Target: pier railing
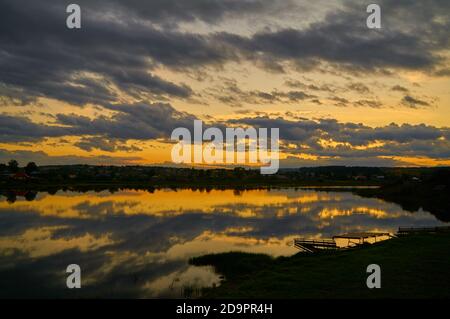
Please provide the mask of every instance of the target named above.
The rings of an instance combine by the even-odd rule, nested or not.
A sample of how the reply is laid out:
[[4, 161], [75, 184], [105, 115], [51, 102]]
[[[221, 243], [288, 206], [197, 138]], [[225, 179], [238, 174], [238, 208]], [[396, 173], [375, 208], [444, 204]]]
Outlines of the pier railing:
[[312, 252], [316, 251], [319, 249], [337, 249], [336, 242], [332, 239], [317, 239], [296, 238], [298, 239], [294, 239], [294, 246], [305, 251]]
[[449, 232], [450, 232], [450, 226], [440, 226], [436, 227], [399, 227], [397, 235], [400, 236], [404, 236], [412, 234], [430, 233]]

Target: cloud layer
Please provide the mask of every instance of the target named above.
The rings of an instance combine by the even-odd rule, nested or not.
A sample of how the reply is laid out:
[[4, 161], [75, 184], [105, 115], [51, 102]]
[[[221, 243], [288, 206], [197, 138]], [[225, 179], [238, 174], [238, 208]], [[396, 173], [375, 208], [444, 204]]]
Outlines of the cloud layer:
[[[310, 120], [301, 118], [294, 120], [264, 115], [216, 122], [210, 121], [204, 128], [212, 126], [221, 128], [232, 127], [279, 128], [282, 145], [281, 150], [291, 156], [308, 155], [330, 160], [330, 158], [341, 162], [347, 160], [355, 164], [355, 159], [360, 159], [361, 163], [384, 157], [424, 157], [442, 160], [450, 158], [450, 129], [426, 125], [392, 124], [380, 127], [371, 127], [363, 124], [343, 123], [333, 119]], [[46, 138], [72, 136], [86, 136], [80, 141], [73, 145], [87, 152], [96, 149], [111, 152], [119, 150], [129, 152], [140, 150], [137, 146], [126, 146], [123, 141], [132, 140], [148, 141], [157, 139], [168, 140], [172, 131], [179, 126], [193, 129], [194, 115], [177, 111], [170, 104], [136, 105], [113, 105], [109, 107], [116, 112], [112, 117], [104, 116], [92, 119], [88, 117], [75, 114], [56, 114], [55, 120], [51, 125], [34, 123], [25, 117], [0, 116], [0, 141], [5, 142], [18, 141], [27, 142], [43, 140]], [[391, 165], [395, 162], [381, 161]]]
[[[336, 67], [364, 72], [383, 71], [399, 68], [437, 72], [445, 68], [445, 58], [439, 53], [449, 47], [448, 31], [450, 27], [449, 16], [442, 13], [450, 11], [449, 4], [444, 1], [381, 1], [385, 28], [380, 31], [368, 31], [364, 22], [367, 15], [364, 4], [351, 1], [328, 13], [324, 20], [313, 23], [301, 29], [285, 28], [258, 31], [246, 37], [229, 32], [205, 33], [186, 32], [178, 27], [181, 22], [202, 21], [213, 25], [232, 17], [262, 15], [281, 11], [279, 7], [300, 8], [303, 3], [283, 0], [279, 6], [265, 0], [187, 1], [83, 1], [79, 3], [83, 10], [82, 30], [68, 30], [64, 25], [66, 15], [64, 4], [58, 1], [42, 1], [5, 0], [0, 3], [0, 38], [2, 45], [0, 56], [1, 82], [13, 92], [18, 89], [25, 90], [24, 95], [49, 97], [80, 105], [88, 103], [101, 104], [118, 100], [118, 91], [140, 98], [188, 98], [194, 93], [188, 85], [164, 80], [151, 72], [159, 64], [176, 70], [224, 64], [230, 61], [249, 60], [266, 69], [282, 71], [284, 63], [289, 62], [299, 68], [308, 69], [327, 63]], [[176, 27], [163, 27], [168, 23]]]
[[[449, 1], [381, 1], [383, 28], [379, 30], [368, 30], [365, 23], [367, 4], [356, 1], [342, 1], [332, 5], [326, 1], [310, 2], [289, 0], [276, 2], [265, 0], [178, 0], [131, 1], [81, 0], [77, 2], [82, 7], [82, 29], [70, 30], [65, 27], [65, 4], [56, 0], [1, 0], [0, 6], [0, 106], [10, 109], [0, 114], [0, 141], [4, 143], [41, 142], [51, 138], [77, 137], [74, 147], [82, 151], [139, 152], [141, 148], [126, 143], [131, 140], [148, 141], [167, 138], [175, 127], [191, 127], [200, 112], [180, 112], [175, 105], [195, 101], [205, 107], [207, 98], [230, 107], [273, 105], [288, 108], [294, 105], [356, 107], [362, 109], [379, 109], [386, 106], [380, 98], [376, 88], [367, 84], [365, 77], [383, 74], [395, 78], [395, 73], [408, 70], [434, 77], [448, 76], [450, 9]], [[293, 156], [305, 154], [329, 160], [377, 159], [396, 156], [427, 157], [440, 160], [449, 158], [449, 128], [430, 125], [391, 124], [377, 127], [325, 118], [312, 120], [290, 118], [286, 110], [286, 117], [269, 116], [262, 112], [253, 117], [235, 113], [238, 117], [225, 121], [209, 116], [209, 125], [222, 127], [226, 125], [248, 125], [280, 128], [284, 151]], [[234, 79], [219, 75], [227, 66], [233, 63], [252, 67], [272, 74], [289, 73], [281, 87], [275, 89], [246, 87]], [[389, 83], [384, 90], [396, 98], [399, 106], [412, 110], [435, 107], [436, 98], [421, 94], [402, 84]], [[39, 105], [43, 98], [64, 102], [80, 110], [75, 112], [52, 112], [50, 120], [44, 121], [25, 111], [10, 112], [11, 107]], [[301, 78], [289, 78], [293, 72], [306, 73], [312, 70], [317, 73], [342, 77], [354, 76], [347, 82], [338, 84], [307, 81]], [[184, 80], [196, 72], [203, 72], [216, 81], [204, 81], [204, 90]], [[84, 114], [86, 107], [95, 107], [98, 111], [95, 116]], [[176, 76], [163, 76], [161, 70], [172, 72]], [[35, 158], [41, 158], [44, 153], [37, 151]]]

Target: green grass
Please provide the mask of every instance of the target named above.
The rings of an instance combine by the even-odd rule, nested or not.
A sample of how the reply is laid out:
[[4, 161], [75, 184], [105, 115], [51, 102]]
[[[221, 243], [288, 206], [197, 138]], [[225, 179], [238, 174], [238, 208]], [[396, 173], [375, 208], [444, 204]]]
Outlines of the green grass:
[[[217, 271], [224, 275], [225, 279], [218, 287], [204, 289], [203, 296], [207, 298], [450, 298], [450, 234], [436, 234], [434, 235], [424, 235], [393, 239], [367, 247], [344, 251], [332, 251], [315, 254], [306, 254], [300, 253], [293, 256], [274, 259], [268, 256], [242, 253], [231, 253], [208, 255], [192, 259], [191, 263], [195, 265], [213, 265]], [[367, 274], [366, 269], [369, 264], [377, 264], [381, 266], [381, 289], [368, 289], [366, 285]]]

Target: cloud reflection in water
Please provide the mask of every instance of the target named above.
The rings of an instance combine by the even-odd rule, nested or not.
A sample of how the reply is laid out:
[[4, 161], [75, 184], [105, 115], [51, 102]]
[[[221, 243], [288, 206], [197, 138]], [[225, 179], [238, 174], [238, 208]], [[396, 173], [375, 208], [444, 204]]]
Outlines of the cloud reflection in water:
[[[59, 192], [53, 196], [40, 192], [32, 202], [21, 198], [13, 203], [7, 202], [5, 198], [0, 198], [0, 279], [4, 282], [1, 296], [81, 297], [160, 297], [181, 296], [182, 289], [217, 284], [219, 280], [211, 269], [188, 266], [187, 260], [191, 257], [214, 252], [239, 251], [265, 253], [275, 256], [294, 254], [297, 250], [285, 244], [297, 236], [314, 237], [328, 237], [350, 231], [380, 231], [395, 232], [399, 226], [431, 226], [440, 224], [433, 215], [426, 212], [408, 213], [399, 206], [376, 199], [359, 197], [349, 192], [333, 192], [287, 189], [238, 191], [228, 190], [213, 190], [209, 192], [161, 189], [151, 193], [146, 191], [96, 192], [79, 193], [71, 192]], [[65, 288], [65, 267], [73, 262], [82, 267], [82, 290], [73, 291]]]

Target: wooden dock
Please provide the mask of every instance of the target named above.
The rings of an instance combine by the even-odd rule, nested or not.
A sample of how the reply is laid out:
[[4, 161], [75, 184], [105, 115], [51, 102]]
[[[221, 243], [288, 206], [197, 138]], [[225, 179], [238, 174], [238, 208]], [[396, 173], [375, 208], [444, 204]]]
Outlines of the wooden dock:
[[[346, 249], [368, 244], [374, 243], [394, 237], [399, 237], [417, 234], [425, 234], [450, 232], [450, 226], [439, 226], [437, 227], [399, 227], [398, 232], [394, 234], [386, 232], [361, 232], [347, 233], [340, 235], [334, 236], [330, 239], [295, 238], [293, 242], [295, 247], [303, 251], [311, 253], [327, 249]], [[337, 241], [347, 240], [346, 245], [337, 245]]]
[[325, 249], [337, 249], [336, 242], [332, 239], [323, 239], [317, 240], [313, 239], [297, 238], [298, 239], [294, 239], [294, 246], [297, 248], [307, 252], [314, 252]]
[[[379, 241], [380, 237], [393, 237], [393, 235], [389, 233], [373, 232], [360, 232], [358, 233], [348, 233], [336, 236], [330, 239], [316, 239], [300, 238], [294, 239], [294, 246], [299, 249], [306, 252], [315, 252], [326, 249], [342, 249], [355, 247], [367, 243], [371, 240], [375, 242]], [[347, 240], [347, 245], [342, 247], [337, 245], [336, 240]]]
[[441, 226], [437, 227], [399, 227], [397, 234], [399, 236], [405, 236], [417, 234], [428, 234], [435, 233], [450, 232], [450, 226]]
[[343, 240], [347, 240], [347, 243], [348, 247], [353, 247], [364, 244], [368, 243], [371, 239], [374, 243], [375, 242], [379, 241], [380, 237], [390, 237], [394, 236], [390, 233], [384, 232], [356, 232], [354, 233], [348, 233], [340, 235], [334, 236], [333, 235], [333, 240], [339, 239]]

